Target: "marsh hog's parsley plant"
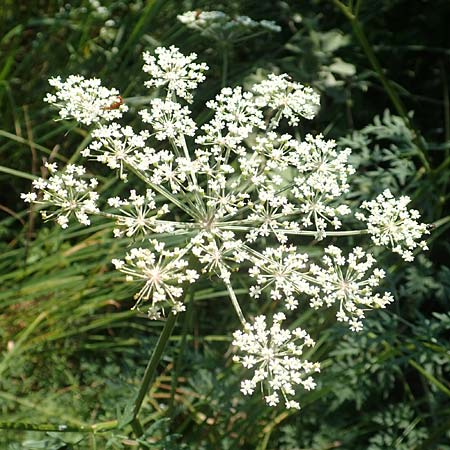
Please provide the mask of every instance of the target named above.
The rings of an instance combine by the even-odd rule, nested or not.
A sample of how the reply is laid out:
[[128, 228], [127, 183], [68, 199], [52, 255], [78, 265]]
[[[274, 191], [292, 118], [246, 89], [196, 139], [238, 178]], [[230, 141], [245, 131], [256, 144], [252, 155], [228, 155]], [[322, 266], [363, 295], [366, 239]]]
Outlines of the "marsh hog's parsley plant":
[[[117, 239], [134, 237], [135, 246], [111, 262], [136, 287], [135, 308], [146, 311], [151, 319], [164, 320], [169, 309], [173, 315], [184, 311], [186, 288], [206, 276], [225, 286], [243, 329], [233, 332], [234, 361], [249, 371], [240, 388], [245, 396], [261, 391], [266, 403], [272, 407], [283, 401], [287, 408], [299, 408], [295, 388], [315, 389], [313, 375], [320, 370], [319, 362], [309, 362], [302, 354], [315, 343], [306, 330], [283, 328], [284, 321], [309, 307], [316, 309], [335, 308], [337, 320], [346, 324], [354, 333], [362, 329], [365, 315], [369, 309], [383, 308], [393, 301], [391, 294], [380, 292], [379, 286], [385, 274], [370, 252], [372, 245], [385, 246], [410, 261], [415, 250], [427, 247], [422, 238], [428, 228], [418, 222], [419, 212], [408, 209], [409, 197], [395, 199], [387, 189], [374, 200], [362, 203], [360, 212], [352, 211], [342, 199], [351, 188], [350, 178], [354, 171], [348, 162], [350, 149], [339, 151], [334, 141], [309, 134], [301, 141], [289, 134], [277, 132], [281, 125], [295, 127], [302, 120], [313, 119], [319, 108], [319, 95], [313, 90], [293, 80], [286, 74], [273, 74], [247, 91], [240, 87], [226, 87], [205, 105], [213, 112], [210, 121], [199, 128], [191, 116], [189, 105], [208, 68], [194, 53], [185, 56], [174, 46], [144, 53], [144, 71], [149, 78], [144, 85], [165, 93], [139, 112], [143, 125], [139, 131], [117, 122], [128, 109], [116, 90], [103, 87], [99, 80], [73, 76], [64, 81], [59, 78], [49, 80], [54, 91], [44, 99], [59, 110], [60, 119], [72, 119], [91, 128], [92, 141], [82, 155], [113, 169], [124, 184], [132, 173], [146, 185], [144, 191], [130, 185], [126, 197], [100, 198], [96, 191], [98, 182], [80, 165], [68, 165], [60, 170], [55, 164], [48, 164], [49, 178], [35, 180], [33, 192], [21, 195], [25, 201], [40, 204], [44, 219], [54, 219], [64, 229], [72, 219], [89, 226], [92, 214], [114, 221], [114, 235]], [[313, 257], [294, 245], [292, 237], [322, 241], [328, 236], [343, 237], [350, 235], [367, 235], [365, 247], [359, 246], [347, 253], [335, 245], [324, 245], [321, 257]], [[280, 310], [272, 318], [262, 315], [251, 318], [240, 305], [265, 297]], [[248, 294], [237, 298], [233, 275], [237, 270], [248, 273], [249, 285]], [[180, 236], [182, 244], [172, 248], [163, 242], [166, 234]], [[344, 224], [361, 220], [361, 227], [349, 231]], [[181, 19], [186, 23], [195, 19], [185, 16]]]

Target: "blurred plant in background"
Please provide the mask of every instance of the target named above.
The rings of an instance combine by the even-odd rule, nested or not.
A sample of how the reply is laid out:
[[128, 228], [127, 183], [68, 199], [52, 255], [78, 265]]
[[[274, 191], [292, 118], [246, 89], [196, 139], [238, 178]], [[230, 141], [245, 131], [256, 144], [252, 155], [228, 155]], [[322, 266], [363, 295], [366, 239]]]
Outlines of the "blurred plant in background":
[[[192, 118], [201, 125], [211, 118], [201, 106], [225, 85], [249, 87], [273, 74], [289, 73], [291, 79], [310, 84], [321, 96], [321, 113], [310, 122], [301, 122], [292, 137], [303, 139], [308, 133], [336, 139], [339, 151], [351, 146], [350, 162], [357, 170], [349, 181], [357, 188], [348, 193], [346, 202], [351, 209], [389, 189], [396, 198], [406, 194], [425, 221], [436, 226], [427, 242], [430, 249], [407, 267], [385, 253], [374, 253], [378, 262], [386, 268], [386, 283], [398, 300], [384, 312], [372, 312], [359, 335], [342, 336], [344, 330], [333, 325], [333, 313], [312, 311], [289, 323], [289, 329], [314, 327], [322, 336], [306, 359], [322, 360], [322, 372], [315, 390], [302, 393], [301, 414], [268, 408], [256, 397], [243, 398], [238, 392], [242, 372], [232, 365], [223, 366], [223, 355], [230, 346], [230, 335], [239, 325], [226, 303], [227, 289], [214, 288], [206, 279], [189, 294], [183, 320], [175, 328], [164, 357], [143, 404], [143, 448], [305, 448], [398, 448], [447, 449], [449, 437], [448, 330], [450, 326], [448, 244], [444, 237], [450, 223], [447, 217], [450, 125], [448, 85], [449, 58], [444, 24], [448, 3], [440, 0], [432, 9], [425, 0], [414, 3], [367, 0], [346, 5], [337, 1], [285, 2], [229, 2], [185, 1], [124, 2], [116, 1], [62, 3], [57, 0], [15, 7], [8, 0], [1, 5], [1, 78], [0, 180], [6, 188], [0, 192], [2, 249], [0, 261], [0, 342], [3, 353], [0, 363], [1, 428], [19, 422], [86, 427], [86, 432], [70, 434], [13, 430], [0, 432], [0, 441], [5, 448], [96, 448], [130, 448], [128, 399], [133, 398], [144, 371], [144, 362], [156, 346], [162, 326], [129, 309], [132, 292], [109, 267], [110, 260], [137, 243], [112, 238], [113, 228], [124, 229], [93, 218], [89, 232], [81, 226], [63, 230], [41, 223], [35, 210], [28, 217], [18, 194], [29, 190], [31, 175], [49, 178], [44, 163], [78, 164], [79, 156], [91, 143], [91, 136], [70, 121], [53, 122], [53, 114], [41, 106], [49, 77], [79, 73], [87, 79], [95, 76], [119, 90], [132, 114], [154, 98], [143, 86], [141, 52], [175, 44], [185, 55], [195, 50], [210, 67], [207, 81], [192, 107]], [[274, 21], [282, 29], [228, 47], [225, 65], [221, 45], [180, 23], [176, 17], [188, 11], [222, 11], [230, 17], [247, 16], [256, 22]], [[102, 197], [127, 199], [130, 192], [95, 163], [86, 163], [89, 174], [95, 166]], [[273, 316], [273, 307], [253, 301], [249, 303], [249, 316]], [[234, 272], [236, 296], [245, 297], [249, 288], [245, 275]], [[298, 249], [316, 259], [320, 248], [301, 239], [295, 242]], [[170, 245], [179, 246], [184, 239], [174, 233]], [[348, 237], [348, 250], [359, 244], [355, 237]], [[336, 237], [327, 237], [325, 243], [336, 246]], [[127, 126], [139, 123], [127, 119]]]

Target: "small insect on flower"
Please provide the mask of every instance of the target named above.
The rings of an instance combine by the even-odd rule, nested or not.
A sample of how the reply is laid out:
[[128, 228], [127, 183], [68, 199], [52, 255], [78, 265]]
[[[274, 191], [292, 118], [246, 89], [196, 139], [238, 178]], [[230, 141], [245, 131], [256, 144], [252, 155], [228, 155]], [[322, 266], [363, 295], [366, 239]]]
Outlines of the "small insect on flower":
[[118, 101], [114, 102], [110, 105], [102, 108], [104, 110], [108, 110], [108, 111], [117, 109], [121, 108], [119, 107], [124, 104], [124, 100], [123, 100], [122, 96], [118, 95]]
[[202, 12], [202, 10], [198, 9], [196, 10], [195, 11], [195, 16], [194, 14], [195, 20], [198, 20]]

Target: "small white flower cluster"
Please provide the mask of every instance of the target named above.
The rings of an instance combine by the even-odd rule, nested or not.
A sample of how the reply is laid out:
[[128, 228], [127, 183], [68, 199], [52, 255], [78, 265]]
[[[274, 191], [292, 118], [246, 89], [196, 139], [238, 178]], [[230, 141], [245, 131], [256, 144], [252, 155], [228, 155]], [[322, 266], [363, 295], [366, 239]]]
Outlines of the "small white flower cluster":
[[157, 219], [169, 212], [169, 208], [166, 203], [157, 209], [154, 192], [148, 189], [145, 196], [137, 194], [135, 190], [131, 190], [127, 200], [116, 197], [108, 198], [108, 205], [117, 209], [120, 214], [108, 214], [109, 217], [115, 219], [116, 227], [113, 232], [115, 237], [120, 237], [124, 236], [131, 237], [140, 237], [143, 239], [151, 233], [167, 233], [174, 232], [175, 228], [171, 222], [165, 222]]
[[401, 196], [397, 200], [387, 188], [384, 192], [378, 195], [375, 200], [362, 202], [361, 208], [365, 209], [370, 213], [367, 217], [364, 213], [356, 213], [355, 217], [363, 221], [367, 222], [369, 232], [372, 236], [372, 240], [376, 245], [392, 247], [393, 252], [400, 254], [405, 261], [412, 261], [414, 258], [412, 251], [418, 247], [424, 250], [428, 248], [425, 241], [421, 239], [424, 234], [428, 234], [429, 230], [426, 224], [417, 222], [421, 214], [416, 210], [406, 208], [411, 201], [408, 196]]
[[325, 249], [325, 255], [322, 261], [324, 267], [312, 264], [310, 270], [320, 288], [315, 294], [310, 303], [313, 308], [319, 308], [325, 305], [330, 306], [338, 302], [339, 306], [336, 320], [348, 323], [352, 331], [361, 331], [363, 327], [364, 309], [384, 308], [393, 301], [392, 294], [386, 293], [382, 296], [378, 293], [373, 293], [373, 288], [377, 287], [386, 274], [383, 270], [375, 268], [370, 276], [366, 276], [376, 261], [372, 255], [366, 253], [359, 247], [354, 248], [346, 259], [339, 248], [335, 246], [330, 246]]
[[[269, 329], [264, 316], [257, 317], [251, 325], [245, 318], [233, 287], [233, 272], [247, 273], [254, 281], [247, 297], [258, 299], [266, 295], [290, 311], [309, 305], [313, 308], [332, 307], [337, 309], [337, 320], [348, 324], [353, 331], [361, 330], [365, 312], [369, 309], [386, 307], [393, 300], [391, 295], [376, 292], [385, 274], [376, 267], [374, 257], [357, 246], [346, 258], [337, 246], [327, 246], [322, 257], [316, 253], [308, 254], [289, 239], [334, 237], [371, 234], [375, 244], [388, 246], [410, 261], [415, 247], [427, 248], [421, 237], [428, 232], [417, 211], [407, 209], [408, 197], [394, 199], [389, 190], [361, 206], [369, 215], [357, 213], [356, 217], [368, 223], [365, 230], [341, 230], [343, 218], [352, 213], [341, 197], [350, 190], [349, 180], [354, 171], [348, 162], [350, 149], [338, 150], [335, 142], [320, 135], [308, 135], [302, 141], [287, 133], [280, 134], [280, 125], [297, 125], [302, 118], [312, 119], [318, 110], [320, 97], [311, 89], [293, 81], [286, 75], [272, 75], [246, 92], [242, 87], [225, 88], [205, 105], [213, 111], [212, 118], [198, 129], [186, 104], [193, 100], [192, 92], [204, 78], [205, 64], [195, 62], [196, 55], [183, 56], [176, 47], [156, 49], [155, 55], [144, 53], [144, 70], [152, 77], [145, 85], [165, 89], [165, 97], [151, 100], [148, 108], [139, 112], [145, 130], [137, 132], [130, 126], [103, 122], [120, 117], [125, 108], [116, 91], [101, 87], [99, 81], [73, 77], [66, 82], [51, 81], [59, 92], [46, 100], [60, 108], [60, 117], [71, 117], [88, 125], [95, 124], [91, 144], [81, 153], [115, 171], [124, 182], [131, 173], [145, 185], [144, 193], [130, 188], [128, 198], [114, 197], [107, 199], [104, 212], [97, 207], [96, 179], [87, 180], [84, 167], [71, 165], [58, 174], [55, 165], [47, 165], [51, 175], [48, 180], [40, 179], [32, 184], [43, 194], [30, 193], [21, 195], [25, 201], [44, 205], [43, 218], [54, 218], [65, 229], [71, 215], [85, 225], [89, 224], [89, 215], [94, 213], [114, 221], [114, 235], [118, 238], [141, 238], [141, 246], [130, 250], [123, 260], [114, 258], [113, 264], [130, 281], [140, 285], [135, 307], [140, 308], [146, 301], [150, 318], [163, 318], [166, 306], [176, 313], [184, 310], [184, 285], [195, 282], [201, 274], [218, 277], [225, 286], [244, 330], [235, 332], [234, 343], [242, 355], [234, 359], [248, 368], [255, 368], [254, 377], [242, 383], [243, 394], [252, 394], [258, 382], [263, 384], [267, 404], [277, 405], [282, 395], [287, 407], [296, 408], [299, 403], [286, 397], [293, 395], [295, 384], [312, 390], [314, 383], [308, 374], [319, 369], [318, 365], [301, 359], [303, 347], [314, 345], [304, 330], [283, 330], [280, 325], [286, 316], [276, 313]], [[182, 243], [179, 248], [166, 248], [160, 240], [175, 234]]]
[[238, 330], [233, 333], [233, 344], [243, 355], [234, 355], [233, 360], [248, 369], [254, 369], [254, 376], [241, 382], [241, 392], [245, 395], [252, 395], [256, 387], [260, 383], [268, 405], [275, 406], [280, 402], [280, 393], [284, 400], [286, 408], [300, 409], [300, 405], [297, 401], [289, 399], [288, 396], [293, 396], [295, 392], [294, 386], [300, 385], [307, 390], [315, 389], [316, 384], [310, 374], [320, 371], [320, 365], [301, 358], [305, 347], [312, 347], [316, 344], [311, 338], [308, 333], [300, 328], [296, 328], [291, 331], [280, 327], [286, 316], [282, 313], [276, 313], [273, 318], [273, 322], [270, 328], [267, 327], [265, 316], [257, 316], [252, 324], [245, 323], [243, 331]]
[[71, 75], [63, 82], [60, 77], [51, 78], [48, 83], [55, 88], [56, 92], [53, 94], [48, 93], [44, 99], [46, 101], [59, 109], [59, 115], [61, 119], [74, 119], [83, 124], [88, 126], [101, 120], [109, 121], [121, 118], [123, 113], [127, 111], [128, 107], [122, 103], [119, 93], [116, 89], [109, 89], [101, 85], [101, 81], [95, 78], [91, 79], [86, 79], [80, 75]]
[[205, 80], [204, 71], [208, 70], [208, 66], [204, 63], [193, 63], [198, 58], [194, 52], [185, 57], [174, 45], [169, 48], [160, 47], [154, 50], [156, 57], [145, 51], [143, 55], [145, 63], [143, 71], [149, 74], [151, 79], [145, 82], [145, 86], [149, 88], [166, 86], [168, 91], [168, 99], [173, 94], [188, 101], [192, 101], [192, 96], [191, 91], [197, 88], [198, 84]]
[[184, 136], [194, 136], [196, 129], [196, 124], [190, 117], [190, 111], [186, 106], [182, 107], [179, 103], [169, 100], [153, 99], [150, 104], [150, 110], [144, 109], [139, 112], [144, 123], [150, 123], [154, 130], [156, 139], [162, 141], [167, 139], [172, 141], [176, 144], [182, 143]]
[[180, 285], [185, 282], [193, 283], [198, 277], [197, 271], [188, 268], [188, 261], [182, 258], [186, 254], [186, 250], [176, 248], [172, 250], [165, 250], [165, 244], [152, 239], [150, 243], [154, 248], [154, 252], [147, 248], [134, 248], [125, 256], [125, 260], [113, 259], [112, 262], [116, 269], [126, 274], [126, 279], [131, 282], [135, 281], [144, 285], [135, 296], [137, 302], [133, 308], [138, 308], [143, 300], [151, 301], [151, 305], [148, 310], [149, 317], [153, 319], [161, 319], [164, 305], [169, 304], [174, 314], [185, 310], [185, 305], [180, 299], [184, 291]]
[[226, 42], [231, 43], [239, 40], [241, 41], [253, 37], [255, 33], [274, 32], [280, 32], [282, 28], [274, 22], [266, 20], [256, 21], [247, 16], [238, 16], [232, 17], [221, 11], [204, 11], [199, 10], [195, 11], [189, 11], [177, 16], [178, 20], [189, 28], [200, 32], [204, 36], [215, 41], [223, 43]]
[[43, 193], [40, 199], [35, 192], [25, 194], [21, 194], [21, 198], [26, 202], [44, 205], [50, 205], [54, 207], [53, 211], [42, 210], [41, 214], [44, 219], [54, 219], [63, 229], [68, 227], [69, 218], [74, 215], [78, 222], [84, 225], [90, 225], [89, 215], [99, 213], [97, 205], [98, 195], [95, 189], [99, 182], [94, 178], [90, 178], [89, 181], [82, 179], [86, 172], [84, 167], [70, 164], [66, 166], [62, 172], [58, 173], [56, 163], [46, 163], [45, 166], [51, 175], [48, 180], [41, 178], [33, 181], [33, 187]]
[[196, 143], [207, 146], [212, 146], [211, 150], [214, 156], [219, 156], [223, 151], [224, 147], [229, 147], [233, 152], [238, 152], [242, 149], [238, 145], [248, 137], [255, 128], [265, 129], [262, 110], [256, 106], [252, 92], [244, 92], [240, 86], [235, 88], [223, 88], [216, 98], [207, 102], [206, 106], [214, 111], [214, 115], [210, 122], [201, 127], [205, 134], [196, 138]]
[[80, 153], [85, 157], [91, 157], [95, 160], [107, 165], [110, 169], [119, 170], [119, 177], [126, 182], [127, 176], [124, 170], [124, 164], [127, 158], [137, 150], [142, 149], [146, 147], [146, 141], [149, 135], [148, 131], [143, 131], [138, 134], [134, 133], [133, 129], [129, 126], [122, 127], [118, 123], [97, 127], [92, 133], [93, 142], [85, 149]]
[[337, 152], [335, 140], [324, 140], [322, 135], [315, 136], [307, 135], [301, 144], [299, 150], [295, 155], [294, 165], [300, 174], [294, 178], [295, 184], [292, 191], [293, 195], [302, 202], [301, 210], [304, 215], [302, 219], [303, 226], [310, 226], [314, 221], [317, 231], [316, 238], [321, 239], [326, 235], [327, 221], [337, 230], [341, 227], [340, 217], [351, 213], [350, 208], [343, 203], [335, 207], [329, 205], [349, 190], [348, 177], [354, 173], [354, 168], [347, 163], [350, 152], [350, 148]]
[[318, 111], [320, 106], [320, 97], [312, 88], [306, 87], [299, 83], [291, 81], [289, 76], [286, 74], [279, 75], [269, 74], [268, 79], [254, 86], [252, 90], [258, 95], [256, 101], [261, 106], [266, 106], [274, 110], [278, 111], [279, 118], [284, 117], [288, 119], [290, 125], [295, 126], [299, 124], [300, 116], [310, 120], [314, 118]]
[[234, 238], [234, 234], [230, 231], [221, 233], [221, 242], [216, 239], [209, 233], [201, 233], [192, 240], [194, 244], [192, 251], [194, 255], [198, 258], [199, 262], [204, 265], [202, 269], [202, 273], [214, 274], [226, 282], [230, 282], [232, 268], [236, 262], [244, 262], [248, 257], [247, 253], [243, 250], [243, 241]]
[[313, 295], [319, 290], [310, 283], [311, 279], [308, 275], [308, 263], [309, 258], [307, 254], [298, 253], [297, 247], [281, 245], [276, 248], [267, 248], [262, 253], [262, 258], [255, 258], [254, 265], [249, 271], [249, 275], [256, 279], [257, 286], [253, 286], [250, 290], [250, 297], [259, 298], [263, 289], [268, 289], [271, 300], [279, 300], [284, 299], [287, 309], [292, 310], [298, 308], [298, 297], [302, 295]]

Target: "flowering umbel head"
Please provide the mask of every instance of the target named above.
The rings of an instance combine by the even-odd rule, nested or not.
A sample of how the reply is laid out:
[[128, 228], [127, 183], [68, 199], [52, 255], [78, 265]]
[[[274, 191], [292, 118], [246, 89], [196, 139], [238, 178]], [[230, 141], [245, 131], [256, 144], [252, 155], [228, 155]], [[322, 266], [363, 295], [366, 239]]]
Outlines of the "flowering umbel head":
[[181, 53], [177, 47], [173, 46], [169, 48], [160, 47], [155, 50], [155, 57], [149, 52], [144, 52], [143, 56], [145, 63], [142, 70], [148, 74], [152, 78], [144, 83], [146, 87], [166, 87], [169, 98], [173, 94], [188, 101], [192, 101], [192, 91], [197, 88], [198, 84], [206, 80], [203, 72], [207, 70], [208, 66], [204, 63], [195, 63], [197, 56], [194, 52], [187, 56]]
[[63, 228], [68, 228], [69, 219], [74, 216], [78, 222], [84, 225], [90, 225], [89, 215], [99, 213], [97, 205], [98, 195], [95, 189], [99, 182], [94, 178], [84, 179], [86, 172], [85, 167], [70, 164], [66, 166], [63, 171], [57, 173], [57, 167], [56, 163], [46, 163], [45, 166], [50, 174], [48, 179], [39, 178], [33, 182], [33, 187], [41, 192], [41, 197], [38, 197], [35, 192], [21, 195], [25, 202], [31, 202], [42, 205], [51, 207], [50, 210], [42, 209], [41, 214], [45, 220], [54, 219]]
[[[91, 143], [81, 154], [112, 169], [126, 185], [127, 193], [102, 200], [96, 191], [97, 181], [80, 165], [69, 165], [59, 173], [55, 164], [48, 164], [49, 177], [36, 180], [33, 184], [37, 192], [22, 195], [25, 201], [40, 204], [44, 219], [54, 219], [65, 229], [71, 217], [88, 226], [92, 214], [113, 220], [114, 237], [134, 240], [124, 257], [113, 259], [113, 264], [129, 283], [136, 284], [135, 308], [147, 311], [150, 318], [161, 319], [169, 308], [175, 313], [183, 311], [186, 288], [203, 277], [224, 284], [244, 330], [234, 332], [235, 360], [255, 372], [241, 384], [242, 393], [250, 396], [261, 383], [266, 403], [276, 406], [282, 399], [288, 408], [298, 408], [294, 388], [300, 384], [307, 390], [315, 387], [311, 374], [319, 371], [319, 364], [304, 360], [304, 351], [315, 343], [303, 329], [283, 329], [284, 313], [276, 313], [270, 325], [262, 315], [247, 321], [234, 291], [235, 273], [250, 280], [246, 297], [250, 301], [270, 300], [275, 308], [282, 308], [294, 314], [307, 308], [335, 308], [337, 320], [348, 324], [352, 331], [361, 331], [367, 310], [387, 307], [393, 296], [377, 291], [385, 274], [364, 244], [364, 235], [370, 234], [374, 244], [388, 246], [408, 260], [412, 259], [412, 251], [427, 246], [422, 239], [428, 228], [418, 222], [419, 212], [407, 208], [409, 197], [395, 199], [388, 190], [361, 206], [366, 213], [356, 213], [355, 217], [367, 223], [367, 229], [348, 230], [352, 212], [344, 197], [351, 189], [351, 176], [354, 171], [348, 161], [351, 150], [338, 148], [335, 142], [320, 135], [307, 134], [302, 141], [285, 128], [313, 118], [318, 111], [320, 96], [311, 88], [294, 81], [287, 74], [271, 75], [247, 91], [240, 86], [224, 88], [204, 105], [211, 110], [210, 120], [198, 126], [192, 117], [188, 104], [193, 100], [193, 92], [205, 78], [206, 64], [196, 62], [196, 54], [185, 56], [174, 46], [144, 53], [144, 70], [149, 76], [145, 86], [163, 91], [163, 98], [153, 98], [140, 113], [142, 131], [117, 122], [127, 108], [116, 90], [103, 88], [98, 80], [74, 76], [66, 80], [52, 79], [57, 92], [47, 96], [47, 101], [60, 109], [60, 116], [94, 127]], [[320, 251], [323, 239], [358, 235], [362, 242], [348, 254], [342, 251], [336, 242]], [[307, 245], [309, 238], [316, 240], [314, 248]], [[140, 185], [132, 185], [137, 178]]]
[[399, 254], [407, 261], [412, 261], [414, 258], [412, 251], [416, 248], [427, 249], [426, 243], [422, 238], [424, 234], [428, 234], [429, 230], [426, 224], [418, 222], [420, 215], [418, 211], [413, 209], [409, 210], [407, 207], [411, 200], [408, 196], [401, 196], [397, 200], [387, 188], [373, 200], [363, 202], [361, 208], [367, 210], [369, 214], [357, 213], [354, 215], [359, 219], [368, 223], [368, 232], [371, 234], [373, 242], [377, 245], [386, 246], [390, 246], [394, 252]]
[[[44, 100], [59, 109], [59, 115], [61, 119], [74, 119], [82, 124], [87, 125], [97, 124], [100, 120], [109, 121], [121, 118], [123, 114], [129, 109], [124, 103], [120, 102], [119, 92], [115, 89], [109, 89], [101, 85], [101, 81], [95, 78], [87, 79], [80, 75], [71, 75], [63, 82], [60, 77], [51, 78], [48, 83], [55, 88], [55, 93], [51, 94], [47, 94]], [[116, 103], [117, 107], [110, 107]]]
[[179, 248], [167, 251], [164, 244], [155, 240], [149, 241], [155, 249], [143, 248], [134, 248], [125, 256], [125, 260], [113, 259], [112, 263], [118, 270], [126, 275], [127, 281], [144, 284], [135, 296], [136, 303], [134, 308], [138, 308], [143, 301], [149, 301], [148, 314], [151, 319], [160, 319], [165, 306], [170, 306], [175, 314], [186, 309], [182, 301], [183, 290], [182, 286], [183, 282], [193, 283], [198, 277], [197, 271], [188, 268], [188, 261], [183, 257], [187, 251]]
[[242, 364], [245, 368], [254, 370], [252, 377], [241, 382], [241, 392], [245, 395], [252, 395], [260, 383], [266, 403], [271, 406], [276, 406], [280, 401], [280, 395], [284, 401], [286, 407], [299, 409], [301, 405], [296, 401], [289, 398], [295, 394], [295, 386], [300, 385], [307, 390], [315, 389], [316, 384], [310, 374], [320, 371], [320, 364], [301, 359], [306, 348], [314, 346], [314, 342], [308, 334], [299, 327], [292, 330], [282, 328], [281, 324], [286, 317], [283, 313], [277, 313], [273, 318], [272, 326], [268, 327], [265, 316], [257, 316], [252, 324], [246, 322], [243, 331], [238, 330], [233, 333], [233, 344], [239, 352], [232, 358], [236, 362]]

